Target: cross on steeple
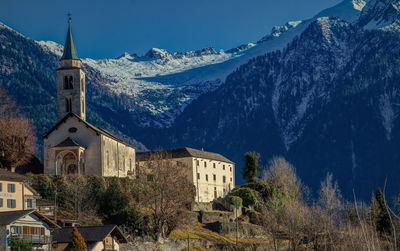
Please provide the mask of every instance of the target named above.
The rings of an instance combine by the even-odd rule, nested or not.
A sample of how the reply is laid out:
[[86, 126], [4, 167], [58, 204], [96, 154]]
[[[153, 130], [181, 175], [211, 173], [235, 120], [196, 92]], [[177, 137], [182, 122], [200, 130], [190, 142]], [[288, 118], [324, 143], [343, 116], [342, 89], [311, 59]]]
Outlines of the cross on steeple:
[[71, 14], [69, 11], [67, 15], [68, 17], [68, 22], [70, 25], [72, 18], [71, 19]]

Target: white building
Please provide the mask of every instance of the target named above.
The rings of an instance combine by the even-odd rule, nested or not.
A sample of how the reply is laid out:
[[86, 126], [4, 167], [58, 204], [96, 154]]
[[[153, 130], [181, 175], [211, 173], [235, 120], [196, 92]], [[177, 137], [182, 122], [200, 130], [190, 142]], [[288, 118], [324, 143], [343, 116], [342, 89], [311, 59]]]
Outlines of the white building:
[[52, 238], [51, 235], [51, 229], [59, 228], [56, 224], [41, 214], [34, 210], [19, 210], [21, 211], [0, 212], [0, 250], [4, 250], [7, 251], [11, 250], [11, 243], [13, 239], [23, 239], [29, 242], [34, 248], [34, 250], [50, 251], [51, 249]]
[[[234, 163], [225, 157], [217, 153], [208, 152], [187, 147], [184, 148], [180, 148], [164, 150], [159, 150], [167, 154], [161, 156], [167, 156], [168, 160], [174, 162], [184, 170], [181, 171], [188, 173], [188, 178], [194, 185], [196, 188], [195, 202], [210, 202], [217, 198], [226, 196], [235, 186], [235, 167]], [[158, 151], [151, 151], [149, 152], [138, 152], [136, 157], [137, 161], [137, 168], [148, 168], [147, 162], [151, 160], [152, 153], [160, 152]]]
[[60, 61], [61, 66], [57, 71], [58, 123], [49, 131], [43, 135], [44, 141], [44, 172], [48, 174], [54, 174], [58, 175], [79, 173], [80, 174], [91, 174], [105, 176], [110, 176], [125, 177], [135, 173], [135, 148], [117, 138], [108, 132], [100, 128], [93, 126], [86, 121], [85, 78], [85, 73], [81, 66], [81, 61], [78, 56], [73, 39], [71, 30], [69, 25], [63, 54]]

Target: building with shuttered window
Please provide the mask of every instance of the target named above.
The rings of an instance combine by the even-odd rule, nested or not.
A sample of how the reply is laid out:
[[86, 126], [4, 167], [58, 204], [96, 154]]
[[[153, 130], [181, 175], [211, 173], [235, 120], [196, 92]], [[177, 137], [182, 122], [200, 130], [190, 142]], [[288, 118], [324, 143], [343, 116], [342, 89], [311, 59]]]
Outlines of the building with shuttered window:
[[55, 223], [36, 211], [34, 210], [22, 210], [18, 211], [0, 212], [0, 250], [10, 251], [11, 243], [14, 238], [15, 240], [22, 239], [28, 241], [33, 246], [35, 251], [47, 251], [51, 250], [52, 237], [51, 236], [51, 229], [59, 228]]
[[0, 212], [14, 211], [19, 210], [36, 209], [36, 200], [39, 196], [37, 192], [27, 183], [27, 177], [19, 174], [8, 171], [4, 169], [0, 169]]

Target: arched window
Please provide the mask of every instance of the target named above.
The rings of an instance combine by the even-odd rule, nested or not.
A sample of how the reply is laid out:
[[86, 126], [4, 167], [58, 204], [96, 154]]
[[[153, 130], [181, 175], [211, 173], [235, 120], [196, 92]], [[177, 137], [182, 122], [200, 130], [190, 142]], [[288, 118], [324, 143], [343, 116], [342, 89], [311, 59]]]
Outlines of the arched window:
[[69, 100], [67, 99], [65, 99], [66, 109], [67, 114], [69, 111]]
[[73, 78], [71, 75], [69, 78], [68, 84], [69, 82], [69, 87], [68, 85], [69, 88], [67, 89], [73, 89]]
[[68, 78], [66, 75], [64, 78], [64, 84], [63, 82], [64, 88], [64, 89], [68, 89], [69, 83], [68, 85], [69, 80], [68, 82]]
[[67, 113], [72, 112], [72, 103], [71, 98], [67, 98], [66, 101], [66, 111]]
[[85, 107], [84, 100], [82, 100], [82, 113], [85, 113]]
[[84, 79], [81, 79], [81, 91], [84, 92]]
[[132, 159], [129, 159], [129, 168], [131, 172], [133, 171], [132, 168]]

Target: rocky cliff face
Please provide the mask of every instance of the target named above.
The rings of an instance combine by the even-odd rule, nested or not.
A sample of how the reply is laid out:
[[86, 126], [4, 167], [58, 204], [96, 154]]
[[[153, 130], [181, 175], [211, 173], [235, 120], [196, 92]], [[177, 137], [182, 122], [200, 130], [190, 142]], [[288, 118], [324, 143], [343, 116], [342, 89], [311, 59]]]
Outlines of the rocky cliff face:
[[[143, 56], [126, 53], [117, 59], [83, 60], [88, 78], [88, 120], [115, 133], [137, 139], [150, 148], [190, 146], [218, 152], [237, 162], [237, 182], [241, 182], [242, 154], [247, 151], [260, 151], [265, 165], [272, 156], [281, 155], [293, 162], [301, 178], [315, 190], [327, 172], [332, 172], [347, 196], [351, 199], [353, 187], [358, 195], [368, 200], [371, 192], [388, 178], [387, 190], [396, 193], [400, 188], [396, 181], [400, 176], [396, 170], [400, 162], [400, 133], [399, 129], [400, 99], [400, 38], [398, 32], [398, 1], [378, 0], [346, 0], [338, 5], [320, 13], [311, 19], [298, 22], [289, 22], [283, 26], [274, 28], [272, 33], [255, 44], [242, 45], [227, 51], [218, 51], [211, 47], [192, 52], [174, 53], [159, 49], [153, 49]], [[55, 123], [55, 84], [54, 73], [62, 47], [54, 43], [44, 42], [37, 43], [4, 27], [0, 29], [0, 78], [6, 88], [35, 122], [40, 134]]]
[[189, 145], [223, 153], [230, 157], [240, 165], [242, 154], [247, 151], [260, 151], [265, 161], [274, 156], [283, 155], [294, 163], [301, 178], [315, 190], [328, 171], [332, 172], [339, 182], [345, 194], [350, 199], [354, 188], [357, 195], [367, 199], [375, 188], [383, 185], [387, 176], [389, 191], [396, 193], [400, 188], [397, 182], [400, 175], [396, 172], [400, 159], [399, 147], [400, 81], [399, 60], [395, 59], [400, 49], [400, 36], [396, 33], [376, 30], [369, 31], [336, 18], [319, 18], [308, 26], [306, 30], [284, 49], [253, 59], [230, 75], [216, 91], [202, 96], [186, 108], [171, 129], [161, 133], [168, 145]]

